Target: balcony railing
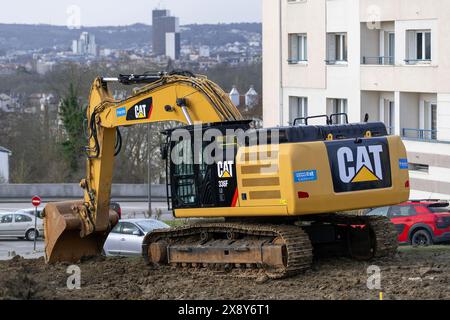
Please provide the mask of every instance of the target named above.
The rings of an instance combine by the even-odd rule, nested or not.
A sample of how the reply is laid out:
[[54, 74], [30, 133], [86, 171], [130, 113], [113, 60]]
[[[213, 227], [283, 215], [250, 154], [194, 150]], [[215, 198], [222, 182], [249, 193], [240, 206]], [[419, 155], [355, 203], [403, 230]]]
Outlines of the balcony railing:
[[290, 64], [303, 64], [308, 62], [308, 60], [295, 59], [291, 58], [292, 59], [288, 59], [287, 62]]
[[437, 135], [438, 131], [437, 130], [433, 130], [419, 129], [404, 128], [403, 130], [402, 128], [402, 136], [407, 139], [413, 140], [424, 141], [431, 141], [429, 142], [437, 141]]
[[394, 65], [395, 59], [394, 57], [386, 56], [380, 56], [378, 57], [363, 57], [362, 62], [362, 64], [367, 65]]
[[426, 64], [431, 64], [432, 60], [430, 59], [404, 59], [405, 63], [409, 65]]
[[325, 63], [328, 65], [344, 65], [348, 64], [348, 60], [325, 60]]

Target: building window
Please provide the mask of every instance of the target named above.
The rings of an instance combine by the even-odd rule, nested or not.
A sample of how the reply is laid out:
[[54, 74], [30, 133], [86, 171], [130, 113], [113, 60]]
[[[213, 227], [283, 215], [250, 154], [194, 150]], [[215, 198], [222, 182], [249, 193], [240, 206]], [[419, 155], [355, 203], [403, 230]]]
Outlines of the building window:
[[395, 33], [391, 32], [389, 32], [388, 35], [388, 46], [387, 50], [388, 54], [387, 60], [389, 61], [386, 61], [382, 64], [394, 64], [395, 58]]
[[[332, 115], [341, 114], [347, 114], [348, 112], [348, 104], [347, 99], [329, 99], [329, 102], [328, 113]], [[333, 116], [332, 119], [334, 124], [345, 124], [346, 122], [346, 116], [342, 115], [338, 115], [340, 116]]]
[[329, 33], [327, 39], [328, 45], [328, 51], [327, 64], [333, 64], [346, 63], [348, 60], [347, 37], [347, 33]]
[[407, 51], [408, 49], [407, 55], [408, 59], [405, 61], [409, 64], [412, 64], [424, 62], [429, 62], [432, 60], [431, 35], [431, 31], [429, 30], [427, 31], [408, 31], [407, 44]]
[[437, 105], [434, 103], [429, 103], [425, 102], [425, 126], [424, 131], [422, 134], [422, 138], [426, 140], [436, 140], [437, 138]]
[[289, 60], [288, 62], [293, 64], [301, 62], [305, 62], [308, 60], [307, 53], [307, 35], [305, 34], [290, 34], [289, 37]]
[[388, 118], [387, 120], [388, 130], [389, 134], [394, 134], [395, 132], [395, 102], [393, 101], [388, 101], [388, 115], [387, 113]]
[[431, 135], [432, 140], [437, 140], [437, 106], [436, 104], [432, 104], [431, 107], [431, 128], [432, 132]]
[[411, 171], [423, 173], [429, 173], [429, 166], [427, 165], [421, 164], [409, 163], [409, 170]]
[[[304, 118], [308, 116], [308, 99], [305, 97], [291, 97], [293, 96], [289, 97], [289, 125], [290, 125], [294, 124], [295, 120], [300, 118]], [[297, 123], [302, 123], [301, 121], [297, 121]]]

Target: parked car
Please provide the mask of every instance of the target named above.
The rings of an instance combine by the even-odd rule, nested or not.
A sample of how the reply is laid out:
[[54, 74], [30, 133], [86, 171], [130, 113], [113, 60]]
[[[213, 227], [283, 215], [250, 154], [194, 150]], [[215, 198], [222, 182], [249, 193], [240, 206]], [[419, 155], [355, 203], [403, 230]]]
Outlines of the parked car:
[[367, 215], [374, 216], [387, 216], [395, 225], [399, 235], [398, 239], [400, 243], [408, 243], [417, 246], [425, 246], [450, 241], [450, 210], [448, 202], [436, 200], [419, 200], [417, 201], [410, 201], [396, 206], [377, 208], [368, 212]]
[[27, 213], [21, 212], [16, 212], [14, 213], [0, 213], [0, 237], [14, 238], [25, 239], [29, 241], [34, 241], [35, 237], [38, 237], [44, 234], [43, 220], [37, 217], [37, 230], [35, 230], [35, 216]]
[[160, 221], [152, 219], [129, 219], [127, 220], [121, 220], [111, 232], [106, 241], [103, 250], [104, 255], [109, 256], [140, 256], [142, 253], [142, 245], [144, 237], [150, 232], [157, 229], [166, 229], [171, 227]]
[[[31, 208], [29, 209], [22, 209], [15, 212], [18, 213], [23, 213], [28, 214], [34, 216], [35, 216], [36, 210], [35, 212], [35, 208]], [[42, 207], [38, 207], [37, 211], [38, 217], [40, 217], [42, 216], [42, 212], [44, 208]]]

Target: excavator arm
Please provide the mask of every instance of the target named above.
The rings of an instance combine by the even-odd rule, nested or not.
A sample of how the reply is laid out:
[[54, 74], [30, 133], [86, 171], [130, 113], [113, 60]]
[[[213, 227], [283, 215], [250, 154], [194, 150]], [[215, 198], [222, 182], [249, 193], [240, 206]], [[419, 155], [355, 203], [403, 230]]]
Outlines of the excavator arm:
[[[80, 185], [84, 192], [84, 199], [76, 202], [49, 203], [45, 209], [45, 241], [46, 261], [50, 263], [64, 261], [75, 262], [84, 257], [99, 255], [102, 251], [103, 245], [110, 231], [118, 222], [118, 215], [109, 209], [114, 163], [114, 158], [121, 146], [120, 127], [170, 121], [191, 125], [197, 123], [211, 123], [243, 120], [241, 115], [228, 96], [219, 86], [202, 76], [197, 76], [187, 72], [175, 72], [170, 74], [140, 75], [122, 75], [117, 78], [97, 78], [92, 85], [87, 113], [89, 144], [87, 148], [86, 178], [81, 181]], [[132, 96], [122, 101], [115, 101], [107, 87], [112, 82], [128, 85], [141, 85]]]

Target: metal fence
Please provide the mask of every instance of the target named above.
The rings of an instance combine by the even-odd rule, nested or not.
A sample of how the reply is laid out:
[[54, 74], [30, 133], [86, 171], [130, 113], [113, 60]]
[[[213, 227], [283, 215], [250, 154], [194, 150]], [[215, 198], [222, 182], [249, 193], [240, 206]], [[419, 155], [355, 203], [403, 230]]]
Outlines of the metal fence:
[[394, 61], [395, 61], [394, 57], [388, 56], [380, 56], [376, 57], [363, 57], [362, 62], [362, 64], [367, 65], [394, 65]]
[[405, 138], [414, 140], [425, 141], [437, 141], [437, 135], [438, 131], [436, 130], [416, 129], [409, 128], [406, 128], [402, 129], [402, 136]]

